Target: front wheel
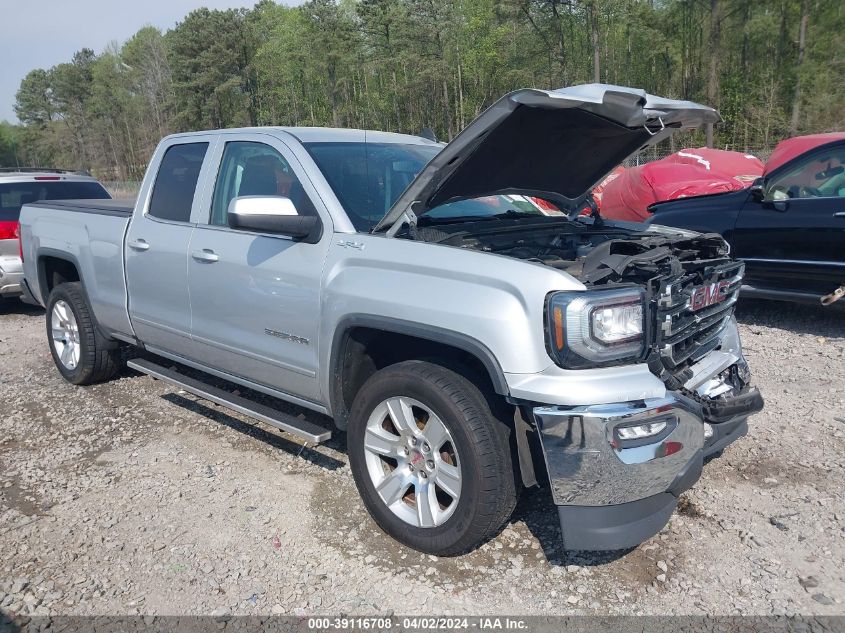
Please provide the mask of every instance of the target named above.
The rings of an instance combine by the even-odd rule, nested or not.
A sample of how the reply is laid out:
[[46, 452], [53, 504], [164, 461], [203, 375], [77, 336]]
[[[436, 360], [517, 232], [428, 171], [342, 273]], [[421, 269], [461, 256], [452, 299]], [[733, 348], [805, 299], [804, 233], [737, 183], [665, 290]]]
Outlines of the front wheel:
[[104, 340], [97, 335], [92, 314], [80, 282], [71, 282], [58, 285], [50, 293], [46, 308], [46, 325], [50, 349], [55, 365], [67, 382], [78, 385], [86, 385], [104, 381], [114, 376], [119, 371], [121, 354], [119, 347]]
[[424, 361], [406, 361], [386, 368], [373, 375], [359, 391], [351, 409], [347, 432], [350, 463], [355, 482], [367, 509], [381, 528], [395, 539], [422, 552], [439, 555], [456, 555], [475, 548], [495, 534], [512, 513], [517, 497], [507, 424], [491, 410], [488, 400], [476, 385], [454, 371]]

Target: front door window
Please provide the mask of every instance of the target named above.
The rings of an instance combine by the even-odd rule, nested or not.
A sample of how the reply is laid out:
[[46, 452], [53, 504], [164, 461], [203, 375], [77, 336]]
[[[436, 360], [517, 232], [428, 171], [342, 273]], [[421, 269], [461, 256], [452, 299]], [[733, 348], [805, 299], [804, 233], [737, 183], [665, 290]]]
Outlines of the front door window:
[[815, 153], [799, 161], [785, 172], [772, 179], [767, 185], [765, 199], [773, 201], [795, 199], [822, 198], [838, 198], [845, 197], [845, 146]]
[[288, 162], [278, 151], [268, 145], [256, 142], [234, 141], [226, 144], [212, 202], [210, 225], [227, 226], [227, 211], [230, 203], [235, 197], [252, 196], [277, 196], [289, 198], [293, 203], [299, 215], [317, 215], [314, 207]]

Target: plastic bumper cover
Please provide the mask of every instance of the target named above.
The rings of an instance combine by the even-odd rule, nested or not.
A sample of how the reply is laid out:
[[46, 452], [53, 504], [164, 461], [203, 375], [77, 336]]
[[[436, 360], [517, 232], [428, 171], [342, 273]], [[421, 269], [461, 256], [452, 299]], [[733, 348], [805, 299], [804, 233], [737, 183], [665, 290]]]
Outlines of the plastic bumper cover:
[[[720, 450], [747, 432], [747, 415], [762, 409], [762, 399], [756, 390], [749, 390], [737, 416], [710, 422], [714, 433], [705, 440], [704, 413], [696, 402], [679, 394], [670, 393], [665, 397], [610, 405], [535, 407], [533, 411], [545, 457], [554, 501], [558, 508], [565, 548], [572, 550], [612, 550], [633, 547], [654, 535], [665, 525], [675, 508], [678, 496], [699, 479], [705, 457]], [[651, 438], [626, 442], [620, 439], [617, 428], [665, 421], [665, 430]]]
[[0, 256], [0, 295], [4, 296], [19, 295], [21, 292], [21, 283], [23, 279], [23, 270], [22, 263], [19, 257], [13, 256]]
[[25, 278], [21, 282], [21, 300], [25, 303], [30, 304], [35, 306], [44, 307], [40, 303], [34, 296], [34, 295], [29, 287], [29, 285]]

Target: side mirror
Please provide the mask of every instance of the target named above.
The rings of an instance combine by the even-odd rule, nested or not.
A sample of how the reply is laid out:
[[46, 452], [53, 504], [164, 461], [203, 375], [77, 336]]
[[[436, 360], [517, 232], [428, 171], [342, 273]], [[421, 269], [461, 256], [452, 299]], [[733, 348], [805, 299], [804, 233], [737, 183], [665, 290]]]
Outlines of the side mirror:
[[763, 204], [767, 207], [779, 212], [784, 212], [788, 209], [791, 199], [798, 195], [798, 186], [791, 186], [787, 191], [783, 191], [782, 188], [775, 187], [771, 191], [771, 195]]
[[318, 216], [303, 216], [299, 215], [294, 204], [289, 198], [277, 196], [241, 196], [231, 200], [227, 213], [227, 223], [232, 228], [287, 236], [296, 240], [312, 243], [319, 241], [322, 231], [322, 225]]
[[749, 190], [751, 198], [757, 202], [762, 202], [765, 197], [764, 183], [762, 178], [756, 178], [752, 184]]
[[749, 191], [751, 199], [759, 203], [765, 207], [780, 212], [784, 212], [789, 208], [790, 197], [788, 194], [777, 189], [771, 190], [772, 197], [767, 200], [766, 195], [765, 184], [763, 178], [757, 178], [750, 187]]

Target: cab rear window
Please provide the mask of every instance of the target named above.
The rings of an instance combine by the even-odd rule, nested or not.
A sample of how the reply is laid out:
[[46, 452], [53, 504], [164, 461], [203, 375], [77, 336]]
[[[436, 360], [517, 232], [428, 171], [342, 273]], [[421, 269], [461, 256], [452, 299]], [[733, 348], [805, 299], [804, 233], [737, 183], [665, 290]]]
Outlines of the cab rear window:
[[107, 199], [112, 198], [100, 183], [89, 181], [26, 181], [28, 182], [0, 183], [0, 221], [17, 221], [23, 204], [46, 200], [91, 199]]

